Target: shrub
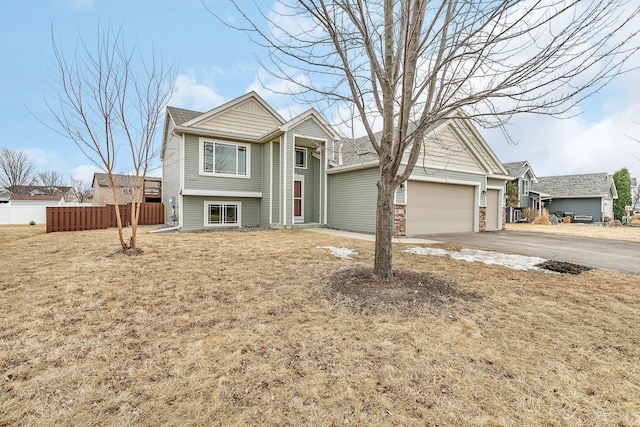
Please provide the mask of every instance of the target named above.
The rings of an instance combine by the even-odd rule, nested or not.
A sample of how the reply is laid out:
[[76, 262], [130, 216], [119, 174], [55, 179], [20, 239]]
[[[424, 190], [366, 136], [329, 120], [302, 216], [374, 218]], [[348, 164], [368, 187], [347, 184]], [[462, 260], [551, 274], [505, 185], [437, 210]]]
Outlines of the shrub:
[[529, 208], [524, 208], [522, 211], [521, 218], [525, 219], [528, 222], [535, 222], [539, 215], [537, 210]]
[[543, 209], [541, 215], [537, 216], [537, 218], [535, 218], [533, 222], [534, 224], [549, 225], [551, 224], [549, 216], [549, 213], [547, 209]]
[[35, 221], [30, 221], [29, 225], [34, 226], [32, 225], [36, 225]]

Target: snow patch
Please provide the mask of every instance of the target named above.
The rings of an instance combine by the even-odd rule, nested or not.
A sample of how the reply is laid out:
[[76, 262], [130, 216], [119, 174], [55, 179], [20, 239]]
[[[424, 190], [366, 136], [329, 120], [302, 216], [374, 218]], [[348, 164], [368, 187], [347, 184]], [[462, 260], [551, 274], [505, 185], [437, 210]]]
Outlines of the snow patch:
[[353, 259], [350, 255], [357, 254], [357, 252], [347, 248], [341, 247], [343, 248], [339, 248], [332, 246], [316, 246], [316, 249], [328, 249], [332, 255], [344, 259]]
[[542, 258], [517, 255], [471, 249], [463, 249], [458, 252], [454, 252], [436, 248], [413, 247], [402, 252], [411, 253], [421, 255], [429, 255], [446, 257], [457, 260], [462, 260], [470, 262], [482, 262], [489, 265], [496, 265], [518, 270], [541, 270], [535, 266], [548, 260]]

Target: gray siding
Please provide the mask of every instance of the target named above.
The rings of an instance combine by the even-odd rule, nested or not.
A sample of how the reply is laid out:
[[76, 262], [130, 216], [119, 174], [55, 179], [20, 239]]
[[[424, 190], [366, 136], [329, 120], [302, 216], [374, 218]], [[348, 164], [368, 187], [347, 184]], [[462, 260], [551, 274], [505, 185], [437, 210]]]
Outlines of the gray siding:
[[[192, 190], [212, 190], [235, 191], [245, 191], [258, 192], [262, 191], [263, 144], [251, 144], [250, 155], [251, 166], [250, 169], [250, 178], [210, 176], [202, 176], [199, 174], [200, 168], [199, 137], [194, 135], [185, 135], [185, 189]], [[209, 140], [221, 141], [217, 139], [211, 139]]]
[[407, 183], [405, 182], [402, 186], [405, 188], [401, 188], [400, 185], [396, 190], [396, 196], [395, 203], [398, 204], [405, 204], [405, 195]]
[[162, 200], [165, 206], [165, 223], [171, 224], [171, 215], [172, 213], [171, 198], [175, 196], [176, 204], [175, 214], [179, 215], [179, 202], [178, 197], [180, 193], [180, 144], [181, 138], [177, 136], [171, 136], [173, 132], [173, 123], [171, 120], [167, 133], [170, 136], [165, 147], [163, 162], [163, 167]]
[[262, 197], [260, 201], [260, 226], [269, 226], [269, 206], [271, 194], [270, 181], [271, 160], [270, 151], [270, 143], [263, 144], [262, 155], [262, 172], [261, 181]]
[[241, 226], [258, 226], [260, 213], [260, 199], [254, 198], [220, 197], [183, 196], [184, 210], [183, 227], [188, 228], [204, 228], [205, 216], [205, 202], [241, 202]]
[[330, 201], [328, 218], [330, 226], [334, 228], [362, 232], [375, 232], [376, 218], [377, 186], [378, 167], [339, 174], [329, 175], [329, 197]]
[[274, 223], [280, 223], [280, 214], [281, 210], [280, 208], [282, 188], [281, 187], [281, 173], [280, 150], [280, 143], [274, 143], [273, 146], [273, 192], [273, 202], [272, 200], [273, 213], [272, 218]]
[[498, 179], [492, 178], [487, 178], [487, 185], [490, 186], [496, 186], [505, 187], [506, 183], [506, 181]]
[[553, 199], [551, 202], [547, 201], [545, 207], [550, 213], [554, 213], [555, 211], [572, 212], [576, 215], [587, 215], [592, 216], [594, 222], [601, 221], [601, 198], [577, 198], [575, 199]]

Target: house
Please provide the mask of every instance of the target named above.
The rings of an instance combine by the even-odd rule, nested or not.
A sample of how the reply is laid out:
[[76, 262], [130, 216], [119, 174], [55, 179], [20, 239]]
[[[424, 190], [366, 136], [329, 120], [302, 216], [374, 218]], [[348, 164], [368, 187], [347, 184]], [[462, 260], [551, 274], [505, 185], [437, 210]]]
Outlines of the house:
[[32, 221], [39, 224], [46, 223], [46, 206], [63, 206], [65, 202], [63, 195], [23, 195], [15, 194], [10, 197], [9, 202], [0, 204], [0, 224], [28, 224]]
[[[92, 181], [93, 195], [91, 199], [92, 203], [97, 205], [114, 204], [114, 199], [108, 174], [104, 173], [95, 173]], [[127, 204], [132, 202], [134, 182], [135, 177], [131, 175], [115, 174], [113, 176], [117, 191], [118, 203]], [[145, 177], [142, 197], [142, 201], [147, 203], [156, 202], [161, 202], [162, 194], [162, 178], [156, 177]]]
[[515, 178], [510, 182], [518, 189], [517, 201], [511, 206], [507, 207], [506, 217], [506, 221], [510, 223], [517, 222], [522, 218], [522, 210], [533, 206], [530, 192], [534, 184], [538, 181], [528, 161], [518, 161], [520, 162], [503, 163], [504, 168], [507, 170], [508, 174]]
[[71, 186], [51, 186], [29, 185], [20, 185], [15, 187], [15, 195], [25, 195], [38, 196], [42, 195], [53, 196], [63, 196], [67, 201], [71, 196]]
[[619, 198], [612, 176], [604, 172], [587, 174], [540, 177], [531, 192], [534, 193], [532, 200], [534, 208], [539, 209], [545, 208], [551, 213], [570, 212], [578, 216], [591, 217], [591, 221], [598, 222], [613, 218], [613, 200]]
[[[166, 111], [161, 158], [163, 165], [163, 200], [166, 208], [165, 221], [180, 228], [195, 228], [229, 226], [260, 226], [276, 228], [292, 228], [310, 224], [364, 232], [375, 232], [378, 164], [367, 138], [352, 140], [340, 137], [319, 113], [311, 109], [287, 121], [253, 91], [207, 112], [201, 112], [168, 107]], [[396, 191], [395, 234], [412, 235], [442, 232], [493, 230], [502, 228], [505, 182], [511, 178], [489, 147], [470, 122], [460, 115], [433, 126], [425, 140], [426, 149], [408, 182]]]

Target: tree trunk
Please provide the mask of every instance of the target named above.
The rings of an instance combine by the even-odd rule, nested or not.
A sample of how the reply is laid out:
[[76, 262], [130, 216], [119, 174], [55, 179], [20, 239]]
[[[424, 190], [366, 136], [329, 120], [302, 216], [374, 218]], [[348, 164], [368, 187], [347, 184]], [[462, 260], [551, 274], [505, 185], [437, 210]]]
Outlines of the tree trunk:
[[381, 177], [377, 184], [378, 186], [378, 194], [376, 212], [376, 235], [375, 246], [374, 275], [380, 280], [389, 281], [393, 281], [392, 258], [392, 237], [393, 233], [394, 197], [394, 187], [392, 183], [387, 181]]

